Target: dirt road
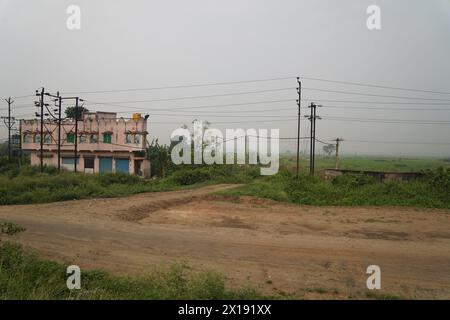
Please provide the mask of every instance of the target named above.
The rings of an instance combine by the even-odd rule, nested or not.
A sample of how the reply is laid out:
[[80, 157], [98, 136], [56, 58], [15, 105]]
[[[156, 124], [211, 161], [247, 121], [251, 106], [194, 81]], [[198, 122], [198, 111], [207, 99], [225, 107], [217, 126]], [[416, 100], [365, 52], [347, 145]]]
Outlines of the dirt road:
[[194, 270], [215, 269], [225, 274], [229, 285], [254, 284], [267, 294], [295, 294], [300, 297], [313, 298], [331, 298], [366, 297], [366, 268], [370, 265], [380, 265], [382, 289], [377, 294], [387, 294], [410, 298], [437, 298], [450, 299], [450, 210], [356, 207], [313, 207], [284, 204], [249, 197], [229, 198], [207, 195], [212, 192], [233, 187], [229, 185], [219, 185], [190, 190], [161, 193], [145, 193], [124, 198], [84, 200], [35, 205], [0, 206], [0, 220], [13, 221], [27, 227], [26, 232], [13, 238], [38, 250], [45, 257], [76, 264], [83, 268], [100, 267], [117, 274], [143, 274], [162, 264], [179, 261], [187, 262]]

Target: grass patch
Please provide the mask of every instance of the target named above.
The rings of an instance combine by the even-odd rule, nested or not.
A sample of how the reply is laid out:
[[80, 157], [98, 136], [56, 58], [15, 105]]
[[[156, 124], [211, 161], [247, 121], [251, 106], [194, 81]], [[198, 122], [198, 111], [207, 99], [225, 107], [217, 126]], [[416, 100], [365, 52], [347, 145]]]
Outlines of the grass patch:
[[450, 169], [440, 169], [427, 172], [423, 178], [418, 180], [380, 183], [368, 176], [352, 175], [344, 175], [336, 177], [330, 181], [325, 181], [317, 177], [312, 177], [303, 175], [298, 179], [288, 171], [282, 171], [274, 176], [258, 179], [247, 185], [237, 188], [219, 192], [221, 194], [236, 196], [246, 195], [272, 199], [279, 201], [284, 201], [307, 205], [323, 206], [327, 205], [346, 206], [405, 206], [439, 208], [450, 208]]
[[40, 203], [91, 198], [104, 198], [125, 196], [144, 192], [167, 191], [182, 189], [187, 187], [221, 183], [240, 183], [252, 181], [260, 172], [255, 168], [240, 167], [236, 165], [224, 166], [179, 166], [166, 178], [147, 181], [139, 177], [126, 174], [90, 174], [67, 172], [58, 173], [55, 168], [48, 167], [41, 173], [38, 167], [24, 166], [20, 167], [9, 164], [0, 167], [0, 205]]
[[119, 277], [113, 276], [101, 270], [81, 271], [81, 290], [69, 290], [66, 286], [67, 277], [66, 272], [67, 266], [56, 262], [41, 259], [33, 252], [24, 249], [20, 245], [4, 242], [0, 245], [0, 299], [84, 299], [88, 300], [93, 299], [180, 299], [259, 299], [268, 298], [259, 293], [253, 287], [245, 286], [235, 289], [226, 288], [223, 275], [214, 271], [210, 271], [193, 274], [189, 272], [187, 266], [183, 264], [174, 264], [170, 268], [155, 271], [146, 276], [136, 278], [128, 277]]
[[384, 293], [374, 292], [370, 291], [372, 292], [366, 292], [365, 296], [369, 299], [380, 300], [411, 300], [399, 295], [390, 294]]
[[11, 236], [21, 232], [24, 232], [26, 229], [23, 227], [15, 223], [11, 222], [4, 222], [0, 223], [0, 235], [3, 234], [9, 235]]

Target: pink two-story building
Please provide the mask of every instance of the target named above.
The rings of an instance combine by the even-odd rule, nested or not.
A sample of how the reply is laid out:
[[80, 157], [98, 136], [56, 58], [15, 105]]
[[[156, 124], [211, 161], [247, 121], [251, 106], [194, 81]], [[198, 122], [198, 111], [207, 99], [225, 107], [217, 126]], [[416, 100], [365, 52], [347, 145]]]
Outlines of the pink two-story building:
[[[63, 120], [61, 126], [61, 168], [73, 171], [77, 160], [77, 171], [93, 173], [104, 172], [121, 172], [138, 175], [148, 178], [150, 177], [150, 161], [146, 159], [147, 117], [142, 117], [138, 114], [134, 115], [132, 119], [118, 118], [116, 113], [110, 112], [85, 112], [78, 122], [78, 136], [75, 138], [75, 120], [71, 119]], [[21, 120], [22, 150], [31, 150], [31, 165], [40, 165], [40, 141], [41, 137], [40, 128], [40, 120], [36, 119]], [[58, 167], [58, 123], [54, 120], [44, 120], [43, 164]], [[77, 139], [77, 158], [75, 161], [75, 139]]]

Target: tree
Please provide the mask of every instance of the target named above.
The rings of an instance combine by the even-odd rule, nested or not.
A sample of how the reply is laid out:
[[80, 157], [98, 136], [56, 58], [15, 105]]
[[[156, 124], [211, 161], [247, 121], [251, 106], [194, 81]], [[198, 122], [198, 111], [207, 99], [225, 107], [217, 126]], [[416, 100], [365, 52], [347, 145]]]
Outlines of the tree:
[[336, 146], [333, 144], [328, 144], [323, 146], [323, 150], [328, 156], [332, 156], [330, 155], [336, 150]]
[[165, 145], [161, 145], [158, 143], [158, 139], [152, 141], [147, 150], [148, 158], [151, 161], [152, 171], [155, 172], [158, 177], [164, 178], [167, 170], [170, 165], [170, 155], [169, 146]]
[[[72, 107], [68, 107], [65, 109], [66, 117], [71, 119], [75, 119], [77, 107], [73, 106]], [[85, 112], [89, 112], [89, 110], [88, 109], [83, 107], [84, 106], [79, 106], [78, 109], [77, 116], [78, 114], [77, 119], [81, 120], [80, 119], [82, 118], [82, 114]]]

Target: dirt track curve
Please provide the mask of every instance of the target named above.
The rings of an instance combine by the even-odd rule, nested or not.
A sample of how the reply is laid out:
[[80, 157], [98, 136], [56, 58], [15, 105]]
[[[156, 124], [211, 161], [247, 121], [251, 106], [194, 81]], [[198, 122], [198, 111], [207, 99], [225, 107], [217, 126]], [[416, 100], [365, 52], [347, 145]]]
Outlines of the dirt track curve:
[[232, 185], [217, 185], [197, 189], [159, 193], [146, 193], [123, 198], [81, 200], [35, 205], [0, 206], [0, 220], [14, 221], [26, 227], [27, 231], [12, 238], [37, 250], [45, 257], [78, 265], [83, 268], [101, 267], [116, 274], [143, 274], [162, 264], [179, 261], [187, 262], [194, 270], [215, 269], [224, 273], [229, 285], [254, 284], [267, 293], [291, 293], [308, 298], [336, 298], [363, 297], [366, 291], [366, 268], [370, 265], [379, 265], [382, 273], [382, 289], [378, 294], [390, 294], [410, 298], [450, 299], [450, 210], [380, 207], [313, 207], [284, 204], [249, 197], [231, 198], [208, 195], [215, 191], [236, 187]]

